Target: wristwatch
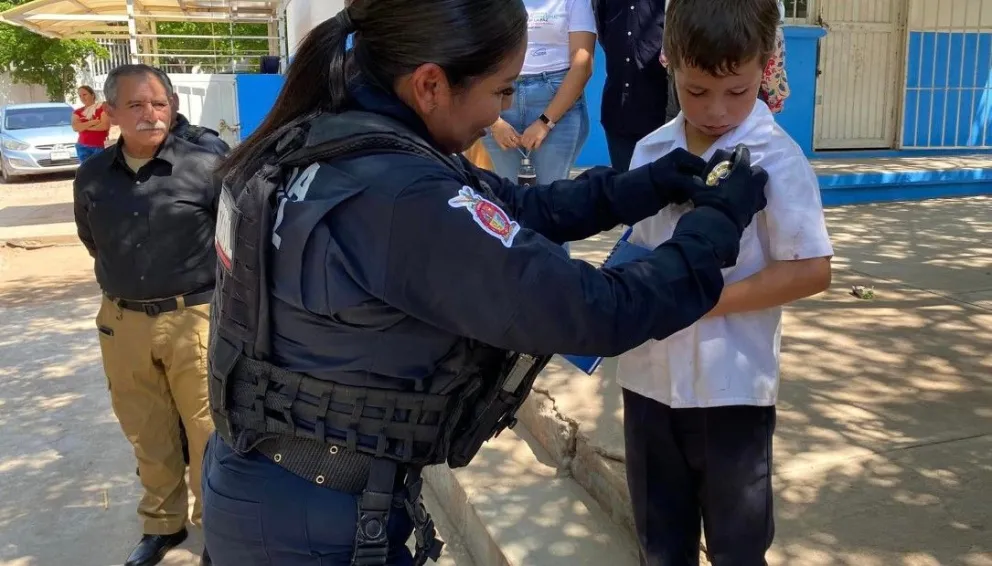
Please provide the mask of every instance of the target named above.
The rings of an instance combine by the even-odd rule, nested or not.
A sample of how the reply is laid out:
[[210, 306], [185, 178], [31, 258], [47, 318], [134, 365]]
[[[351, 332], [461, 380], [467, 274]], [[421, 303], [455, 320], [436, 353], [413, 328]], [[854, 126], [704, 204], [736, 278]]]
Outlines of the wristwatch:
[[543, 122], [544, 124], [548, 126], [549, 130], [553, 129], [555, 127], [556, 123], [549, 118], [546, 114], [542, 113], [539, 117], [539, 120]]

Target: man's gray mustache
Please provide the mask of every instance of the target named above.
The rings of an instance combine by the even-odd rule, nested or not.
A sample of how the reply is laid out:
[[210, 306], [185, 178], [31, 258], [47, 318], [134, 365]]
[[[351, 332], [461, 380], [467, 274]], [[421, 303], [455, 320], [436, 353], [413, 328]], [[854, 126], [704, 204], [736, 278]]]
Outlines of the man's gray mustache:
[[167, 130], [166, 124], [162, 121], [158, 121], [154, 123], [142, 122], [137, 125], [137, 131], [156, 130]]

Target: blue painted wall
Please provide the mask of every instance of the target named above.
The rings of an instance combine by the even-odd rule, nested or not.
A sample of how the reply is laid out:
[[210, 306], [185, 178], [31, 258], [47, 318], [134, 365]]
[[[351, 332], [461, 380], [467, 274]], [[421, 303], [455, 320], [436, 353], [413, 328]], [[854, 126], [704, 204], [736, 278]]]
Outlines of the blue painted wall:
[[816, 80], [819, 40], [827, 33], [823, 28], [812, 26], [787, 26], [783, 29], [786, 40], [786, 68], [791, 94], [785, 101], [783, 111], [775, 117], [779, 123], [800, 146], [807, 155], [811, 155], [813, 151], [814, 119]]
[[240, 139], [244, 140], [259, 126], [273, 105], [283, 85], [284, 77], [280, 75], [245, 74], [236, 76], [236, 86], [238, 101], [238, 108], [240, 127]]
[[992, 33], [934, 32], [912, 31], [909, 35], [906, 103], [904, 108], [903, 147], [920, 147], [975, 146], [992, 144]]

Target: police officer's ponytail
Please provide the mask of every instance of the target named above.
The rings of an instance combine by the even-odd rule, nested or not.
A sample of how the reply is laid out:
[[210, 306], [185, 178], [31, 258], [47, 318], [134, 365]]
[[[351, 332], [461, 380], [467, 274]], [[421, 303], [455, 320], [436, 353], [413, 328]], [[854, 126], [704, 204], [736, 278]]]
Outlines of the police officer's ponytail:
[[[272, 109], [256, 131], [232, 151], [219, 172], [222, 177], [235, 170], [242, 178], [257, 169], [268, 137], [282, 126], [296, 119], [321, 110], [337, 112], [348, 103], [348, 82], [357, 76], [391, 91], [397, 79], [412, 72], [425, 63], [436, 63], [446, 72], [449, 83], [457, 87], [466, 86], [473, 78], [485, 76], [496, 70], [505, 59], [525, 42], [527, 31], [527, 13], [521, 0], [354, 0], [339, 14], [313, 28], [300, 45], [288, 70], [284, 86]], [[353, 34], [354, 48], [346, 53], [347, 38]]]

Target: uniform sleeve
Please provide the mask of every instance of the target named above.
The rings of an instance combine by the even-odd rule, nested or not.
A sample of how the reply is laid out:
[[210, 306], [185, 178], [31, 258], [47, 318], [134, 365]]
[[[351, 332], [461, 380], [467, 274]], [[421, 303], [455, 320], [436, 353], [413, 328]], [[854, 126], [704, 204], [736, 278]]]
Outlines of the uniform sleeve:
[[569, 21], [568, 30], [570, 33], [575, 32], [586, 32], [597, 33], [596, 22], [591, 0], [571, 0], [569, 10]]
[[230, 146], [219, 137], [208, 132], [202, 135], [198, 141], [197, 144], [211, 152], [221, 156], [227, 155], [230, 150]]
[[664, 205], [646, 168], [623, 173], [604, 167], [598, 167], [585, 172], [574, 180], [561, 180], [545, 186], [522, 187], [485, 170], [477, 170], [478, 175], [488, 183], [507, 209], [507, 213], [515, 218], [522, 226], [539, 233], [556, 243], [581, 240], [610, 229], [622, 223], [629, 225], [658, 212]]
[[81, 241], [88, 251], [90, 256], [96, 258], [96, 248], [88, 216], [89, 206], [89, 199], [82, 189], [79, 175], [78, 174], [73, 183], [74, 207], [74, 218], [77, 228], [77, 234]]
[[764, 211], [768, 233], [771, 256], [776, 260], [797, 260], [833, 256], [833, 250], [827, 229], [816, 174], [804, 156], [790, 156], [779, 162], [774, 170], [769, 171], [769, 186], [766, 192], [768, 203]]
[[585, 262], [570, 259], [559, 246], [517, 223], [500, 208], [448, 179], [417, 181], [393, 201], [388, 223], [379, 229], [386, 233], [385, 268], [364, 272], [356, 259], [349, 271], [361, 278], [374, 273], [375, 280], [365, 280], [369, 292], [392, 306], [437, 327], [499, 347], [538, 354], [565, 353], [615, 356], [652, 338], [661, 339], [691, 324], [714, 306], [723, 287], [719, 249], [736, 248], [738, 237], [735, 226], [713, 210], [703, 209], [689, 219], [673, 238], [643, 259], [602, 271]]

